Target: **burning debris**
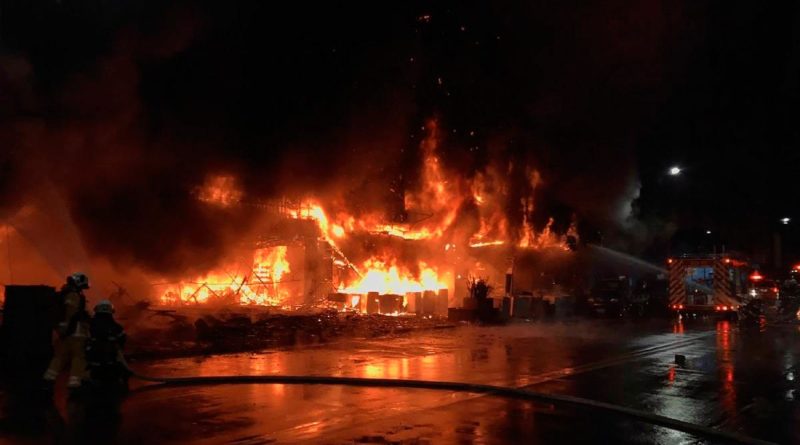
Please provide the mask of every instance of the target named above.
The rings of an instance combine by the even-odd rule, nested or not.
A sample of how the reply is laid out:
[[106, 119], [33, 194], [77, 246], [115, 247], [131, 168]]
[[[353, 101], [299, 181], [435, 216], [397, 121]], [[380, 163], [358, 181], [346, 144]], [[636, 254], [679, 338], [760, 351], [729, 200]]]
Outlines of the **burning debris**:
[[187, 303], [251, 304], [275, 306], [288, 299], [289, 291], [282, 283], [282, 277], [291, 271], [287, 258], [287, 246], [277, 246], [268, 248], [254, 249], [251, 267], [244, 272], [237, 270], [237, 266], [231, 266], [224, 272], [214, 272], [188, 281], [166, 284], [160, 302], [166, 305], [179, 305]]

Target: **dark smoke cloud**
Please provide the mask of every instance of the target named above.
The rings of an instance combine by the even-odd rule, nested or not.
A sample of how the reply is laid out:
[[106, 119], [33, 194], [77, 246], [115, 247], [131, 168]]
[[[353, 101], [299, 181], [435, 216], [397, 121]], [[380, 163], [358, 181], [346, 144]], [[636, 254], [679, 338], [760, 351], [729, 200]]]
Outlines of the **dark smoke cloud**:
[[157, 132], [142, 100], [143, 66], [169, 59], [187, 48], [198, 31], [198, 24], [187, 14], [168, 14], [162, 19], [171, 26], [159, 25], [150, 31], [137, 30], [128, 23], [121, 23], [109, 32], [101, 48], [78, 48], [79, 55], [70, 61], [58, 60], [60, 55], [39, 47], [62, 38], [80, 46], [82, 33], [96, 31], [102, 23], [92, 30], [62, 29], [76, 32], [78, 36], [48, 34], [45, 24], [70, 20], [70, 13], [87, 12], [72, 10], [69, 3], [60, 8], [51, 9], [39, 36], [27, 36], [15, 50], [7, 49], [7, 58], [15, 62], [4, 65], [5, 78], [16, 101], [4, 111], [7, 117], [1, 127], [5, 149], [0, 165], [3, 169], [2, 208], [8, 218], [53, 185], [64, 201], [86, 247], [92, 254], [112, 258], [118, 266], [134, 264], [165, 273], [213, 265], [226, 242], [232, 239], [233, 225], [246, 228], [247, 216], [203, 207], [190, 192], [212, 170], [215, 154], [198, 143], [174, 138], [170, 131]]
[[251, 200], [287, 193], [335, 194], [353, 208], [380, 208], [418, 180], [419, 146], [426, 120], [436, 116], [448, 133], [442, 145], [445, 166], [468, 177], [492, 164], [515, 164], [521, 189], [529, 166], [542, 171], [543, 183], [537, 194], [537, 215], [540, 226], [553, 213], [564, 229], [574, 213], [600, 224], [621, 220], [636, 177], [632, 155], [638, 128], [644, 125], [661, 92], [666, 65], [674, 65], [676, 42], [681, 30], [679, 3], [654, 1], [617, 5], [610, 10], [545, 1], [517, 6], [407, 3], [392, 7], [370, 3], [280, 6], [255, 1], [165, 5], [161, 2], [12, 1], [2, 15], [3, 62], [0, 73], [3, 152], [0, 156], [0, 210], [11, 216], [42, 183], [53, 183], [65, 202], [90, 254], [166, 273], [211, 267], [255, 220], [252, 210], [208, 207], [192, 193], [210, 174], [234, 174]]

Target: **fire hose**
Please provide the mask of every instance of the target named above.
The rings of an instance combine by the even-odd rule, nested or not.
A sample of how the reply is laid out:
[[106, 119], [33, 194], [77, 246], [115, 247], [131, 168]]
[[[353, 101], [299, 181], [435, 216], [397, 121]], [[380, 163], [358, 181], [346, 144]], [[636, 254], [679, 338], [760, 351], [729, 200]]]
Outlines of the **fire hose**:
[[733, 443], [767, 445], [775, 445], [771, 442], [734, 433], [618, 405], [567, 395], [541, 393], [525, 389], [473, 383], [403, 379], [388, 379], [300, 375], [230, 375], [208, 376], [156, 377], [139, 374], [130, 367], [123, 357], [122, 363], [132, 376], [140, 380], [157, 383], [146, 388], [158, 388], [174, 386], [223, 385], [238, 384], [283, 384], [306, 385], [335, 385], [365, 387], [407, 388], [452, 391], [491, 395], [559, 405], [600, 410], [636, 420], [711, 439]]

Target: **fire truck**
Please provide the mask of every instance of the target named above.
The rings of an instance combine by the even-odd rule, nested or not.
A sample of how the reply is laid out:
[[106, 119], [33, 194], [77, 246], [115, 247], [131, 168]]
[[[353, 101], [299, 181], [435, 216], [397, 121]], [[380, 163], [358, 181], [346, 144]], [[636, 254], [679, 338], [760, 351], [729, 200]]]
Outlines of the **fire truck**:
[[702, 255], [684, 255], [667, 259], [669, 282], [669, 308], [673, 311], [679, 313], [701, 313], [734, 316], [747, 299], [749, 266], [748, 262], [732, 255], [718, 254], [706, 254]]

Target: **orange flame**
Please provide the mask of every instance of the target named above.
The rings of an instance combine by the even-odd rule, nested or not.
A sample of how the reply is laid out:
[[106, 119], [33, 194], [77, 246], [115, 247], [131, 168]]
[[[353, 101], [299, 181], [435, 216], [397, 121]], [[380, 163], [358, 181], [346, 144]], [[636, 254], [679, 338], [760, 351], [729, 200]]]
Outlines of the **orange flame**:
[[228, 207], [241, 201], [243, 193], [239, 187], [236, 180], [233, 176], [220, 175], [218, 176], [211, 176], [207, 177], [203, 185], [198, 189], [197, 194], [198, 199], [204, 202], [222, 207]]
[[421, 292], [427, 290], [448, 289], [447, 284], [440, 279], [438, 271], [423, 262], [419, 262], [419, 272], [416, 276], [409, 271], [392, 262], [388, 263], [373, 258], [366, 261], [361, 268], [364, 272], [362, 277], [342, 290], [346, 293], [357, 294], [365, 294], [369, 292], [378, 292], [384, 294], [395, 294], [404, 295], [409, 292]]
[[292, 270], [286, 257], [287, 249], [286, 245], [255, 250], [251, 267], [245, 272], [237, 271], [238, 267], [223, 268], [189, 280], [166, 284], [161, 297], [161, 304], [172, 305], [214, 303], [254, 304], [265, 305], [280, 305], [288, 298], [288, 293], [281, 285], [281, 280]]

